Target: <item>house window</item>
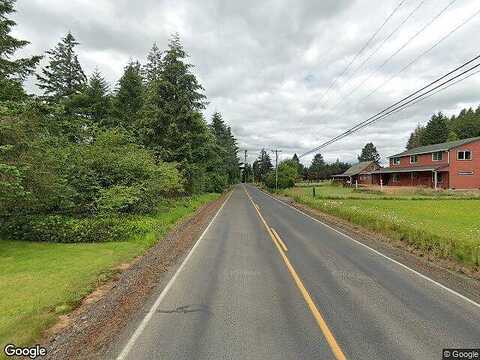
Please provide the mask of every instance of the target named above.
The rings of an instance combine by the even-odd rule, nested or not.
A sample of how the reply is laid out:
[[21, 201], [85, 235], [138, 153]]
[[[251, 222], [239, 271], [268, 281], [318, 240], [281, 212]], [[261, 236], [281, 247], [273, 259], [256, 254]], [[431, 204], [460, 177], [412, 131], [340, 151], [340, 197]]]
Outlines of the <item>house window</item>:
[[400, 178], [399, 174], [393, 174], [392, 177], [392, 182], [396, 183], [400, 182]]
[[460, 160], [471, 160], [471, 151], [469, 150], [466, 150], [462, 151], [458, 151], [457, 154], [457, 159]]
[[458, 175], [461, 176], [469, 176], [474, 175], [474, 172], [472, 171], [462, 171], [458, 172]]
[[410, 158], [410, 163], [413, 164], [418, 162], [418, 155], [411, 155]]
[[432, 160], [435, 161], [442, 161], [443, 159], [443, 152], [435, 152], [433, 153], [432, 154]]
[[398, 157], [394, 157], [392, 161], [393, 165], [400, 165], [400, 158]]

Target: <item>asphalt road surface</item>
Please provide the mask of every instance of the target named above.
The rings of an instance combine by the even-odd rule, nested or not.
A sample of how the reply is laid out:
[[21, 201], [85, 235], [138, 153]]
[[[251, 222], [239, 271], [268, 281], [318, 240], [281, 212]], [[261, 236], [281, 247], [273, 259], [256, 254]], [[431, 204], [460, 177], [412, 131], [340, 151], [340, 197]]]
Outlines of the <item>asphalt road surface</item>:
[[480, 348], [480, 307], [358, 243], [327, 226], [272, 198], [252, 186], [238, 185], [233, 192], [143, 320], [139, 322], [120, 349], [118, 360], [167, 359], [398, 359], [440, 360], [443, 348]]

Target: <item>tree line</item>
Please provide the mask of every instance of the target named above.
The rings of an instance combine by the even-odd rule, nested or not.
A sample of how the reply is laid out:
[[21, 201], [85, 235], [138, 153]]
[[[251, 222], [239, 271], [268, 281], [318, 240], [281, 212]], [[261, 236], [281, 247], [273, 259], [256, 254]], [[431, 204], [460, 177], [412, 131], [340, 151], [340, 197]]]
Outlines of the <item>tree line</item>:
[[458, 115], [453, 115], [449, 117], [440, 112], [433, 114], [431, 118], [425, 126], [418, 125], [411, 134], [406, 145], [407, 149], [451, 141], [466, 139], [480, 136], [480, 106], [475, 110], [471, 108], [461, 110]]
[[[12, 28], [16, 25], [10, 16], [15, 10], [15, 0], [0, 0], [0, 217], [3, 222], [2, 231], [24, 237], [32, 235], [35, 227], [45, 229], [54, 223], [64, 223], [78, 217], [108, 218], [108, 214], [125, 214], [146, 213], [158, 210], [161, 200], [183, 195], [207, 192], [220, 192], [240, 178], [237, 141], [220, 113], [216, 112], [208, 124], [202, 113], [208, 103], [203, 88], [194, 74], [178, 34], [172, 35], [165, 51], [153, 44], [144, 64], [133, 60], [126, 64], [121, 78], [112, 88], [97, 68], [89, 77], [84, 72], [76, 51], [79, 43], [70, 31], [56, 45], [45, 53], [45, 67], [36, 71], [42, 56], [20, 58], [13, 56], [30, 42], [14, 38]], [[31, 75], [35, 75], [42, 95], [28, 94], [22, 83]]]

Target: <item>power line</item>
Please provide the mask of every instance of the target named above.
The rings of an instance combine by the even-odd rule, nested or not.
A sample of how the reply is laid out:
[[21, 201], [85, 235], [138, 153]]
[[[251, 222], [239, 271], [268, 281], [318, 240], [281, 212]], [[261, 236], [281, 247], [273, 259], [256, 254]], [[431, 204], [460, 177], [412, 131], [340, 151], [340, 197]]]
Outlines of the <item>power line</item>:
[[391, 13], [387, 17], [382, 24], [374, 33], [363, 46], [355, 55], [340, 75], [337, 76], [320, 98], [319, 101], [322, 101], [323, 99], [330, 91], [335, 85], [337, 83], [338, 79], [342, 77], [350, 68], [355, 61], [361, 54], [370, 44], [387, 23], [393, 16], [398, 10], [407, 0], [401, 0]]
[[[428, 94], [450, 82], [480, 66], [480, 63], [471, 68], [438, 85], [424, 93], [417, 96], [403, 104], [399, 105], [395, 107], [391, 110], [386, 112], [380, 116], [374, 116], [358, 124], [354, 127], [310, 151], [301, 155], [301, 157], [310, 153], [318, 150], [327, 146], [375, 122], [395, 113], [400, 111], [429, 97]], [[438, 92], [444, 89], [440, 89]], [[466, 76], [463, 80], [467, 78]]]
[[371, 78], [374, 74], [380, 70], [414, 40], [429, 27], [453, 5], [457, 0], [452, 0], [426, 24], [418, 31], [405, 42], [379, 66], [375, 70], [370, 72], [367, 77], [351, 90], [343, 99], [337, 106], [342, 103]]
[[339, 91], [347, 85], [353, 77], [373, 56], [377, 54], [380, 50], [391, 37], [400, 30], [400, 29], [418, 10], [427, 0], [422, 0], [401, 22], [390, 34], [381, 41], [380, 45], [365, 58], [353, 71], [350, 75], [346, 82], [339, 88]]
[[447, 78], [461, 69], [471, 64], [480, 58], [480, 54], [475, 57], [428, 84], [397, 102], [365, 120], [357, 124], [353, 127], [317, 147], [302, 154], [298, 157], [302, 157], [319, 150], [369, 125], [394, 113], [404, 109], [406, 105], [411, 104], [416, 101], [418, 102], [422, 98], [449, 83], [479, 67], [480, 67], [480, 63], [479, 63], [456, 75], [436, 86], [422, 93], [425, 90]]
[[396, 73], [392, 75], [380, 85], [365, 96], [358, 101], [363, 101], [368, 98], [403, 72], [407, 69], [414, 64], [424, 56], [435, 48], [453, 34], [467, 24], [474, 18], [480, 14], [480, 9], [472, 15], [466, 19], [449, 32], [427, 49], [406, 65]]

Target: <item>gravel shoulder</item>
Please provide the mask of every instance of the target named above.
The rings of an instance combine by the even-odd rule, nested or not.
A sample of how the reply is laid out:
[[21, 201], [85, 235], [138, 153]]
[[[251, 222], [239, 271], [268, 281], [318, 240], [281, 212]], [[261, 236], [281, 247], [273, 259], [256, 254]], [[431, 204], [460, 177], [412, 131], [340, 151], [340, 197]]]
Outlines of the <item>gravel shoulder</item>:
[[206, 227], [225, 199], [226, 194], [217, 200], [200, 208], [191, 216], [180, 223], [144, 255], [133, 262], [117, 269], [117, 276], [109, 282], [101, 286], [83, 301], [82, 305], [69, 315], [62, 317], [60, 321], [47, 332], [43, 345], [48, 349], [46, 359], [100, 359], [111, 358], [111, 355], [107, 355], [112, 343], [117, 343], [120, 335], [129, 324], [134, 323], [141, 314], [141, 310], [157, 290], [164, 286], [174, 269], [192, 246]]

